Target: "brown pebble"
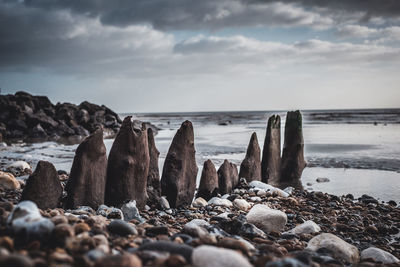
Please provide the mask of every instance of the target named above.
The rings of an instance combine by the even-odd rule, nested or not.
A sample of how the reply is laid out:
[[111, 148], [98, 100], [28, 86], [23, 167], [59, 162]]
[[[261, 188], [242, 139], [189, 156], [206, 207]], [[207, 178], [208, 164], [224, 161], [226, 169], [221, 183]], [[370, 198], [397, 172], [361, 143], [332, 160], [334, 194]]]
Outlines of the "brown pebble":
[[8, 236], [3, 236], [5, 237], [0, 237], [0, 247], [4, 247], [5, 248], [9, 251], [10, 251], [10, 252], [14, 250], [14, 243], [13, 239], [12, 239]]
[[183, 256], [174, 254], [175, 255], [170, 255], [166, 261], [164, 262], [165, 266], [170, 267], [176, 267], [185, 266], [187, 263], [184, 257]]
[[141, 267], [142, 265], [141, 260], [135, 255], [129, 254], [126, 254], [122, 255], [118, 255], [108, 256], [97, 261], [94, 267]]
[[83, 232], [87, 232], [91, 230], [90, 226], [88, 224], [84, 223], [77, 223], [79, 224], [75, 224], [74, 227], [75, 232], [77, 235]]

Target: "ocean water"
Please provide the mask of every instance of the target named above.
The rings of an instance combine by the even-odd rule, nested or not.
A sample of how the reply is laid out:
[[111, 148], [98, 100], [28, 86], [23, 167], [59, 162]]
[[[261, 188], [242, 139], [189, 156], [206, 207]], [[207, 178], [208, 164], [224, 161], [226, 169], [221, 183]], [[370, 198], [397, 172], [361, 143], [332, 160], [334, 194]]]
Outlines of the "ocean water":
[[[371, 195], [383, 201], [394, 200], [400, 202], [400, 109], [380, 110], [302, 111], [303, 117], [303, 132], [305, 144], [305, 155], [308, 165], [303, 174], [302, 179], [303, 187], [308, 190], [322, 191], [337, 195], [352, 194], [356, 197], [366, 194]], [[273, 114], [279, 114], [282, 119], [282, 146], [286, 112], [274, 111], [255, 111], [253, 112], [221, 112], [138, 114], [121, 114], [121, 117], [131, 115], [136, 119], [150, 122], [160, 129], [155, 137], [156, 145], [160, 153], [160, 171], [162, 171], [164, 160], [173, 137], [182, 122], [186, 120], [192, 121], [195, 133], [196, 158], [199, 168], [198, 178], [200, 177], [203, 162], [210, 158], [218, 168], [226, 158], [239, 166], [244, 157], [252, 132], [256, 132], [261, 148], [264, 142], [267, 120]], [[26, 160], [35, 164], [39, 160], [47, 160], [53, 163], [57, 168], [69, 171], [77, 145], [64, 145], [50, 142], [35, 144], [21, 144], [10, 146], [0, 151], [0, 161], [4, 164], [11, 160], [21, 159]], [[328, 178], [330, 181], [326, 183], [316, 183], [318, 177]], [[105, 143], [108, 151], [110, 150], [113, 140], [107, 139]]]

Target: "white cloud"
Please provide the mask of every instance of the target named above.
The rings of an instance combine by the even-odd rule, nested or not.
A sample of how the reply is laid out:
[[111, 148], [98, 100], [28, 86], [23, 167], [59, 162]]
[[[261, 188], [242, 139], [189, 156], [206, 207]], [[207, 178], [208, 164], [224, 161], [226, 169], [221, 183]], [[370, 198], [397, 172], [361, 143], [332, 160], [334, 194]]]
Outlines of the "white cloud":
[[400, 40], [400, 26], [394, 26], [378, 28], [371, 28], [366, 26], [356, 25], [346, 25], [339, 28], [337, 34], [343, 38], [352, 38], [369, 39], [371, 38], [380, 39], [380, 41]]

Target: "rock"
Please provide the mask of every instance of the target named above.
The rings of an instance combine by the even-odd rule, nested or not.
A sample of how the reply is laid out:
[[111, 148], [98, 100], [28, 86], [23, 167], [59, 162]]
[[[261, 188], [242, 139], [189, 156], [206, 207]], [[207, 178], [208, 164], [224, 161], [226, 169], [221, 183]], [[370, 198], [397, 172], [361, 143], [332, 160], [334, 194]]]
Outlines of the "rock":
[[194, 249], [192, 257], [193, 266], [202, 267], [243, 267], [252, 266], [245, 257], [244, 257], [239, 253], [231, 249], [219, 248], [212, 246], [203, 245]]
[[257, 181], [254, 181], [250, 183], [249, 186], [257, 190], [265, 190], [263, 191], [274, 193], [281, 197], [288, 197], [289, 195], [288, 193], [283, 190], [280, 189], [265, 183]]
[[56, 244], [62, 245], [65, 243], [66, 239], [71, 237], [75, 235], [75, 232], [74, 227], [71, 226], [67, 223], [59, 223], [61, 224], [57, 224], [54, 229], [52, 235], [53, 235], [53, 239], [58, 243]]
[[149, 156], [150, 158], [149, 166], [149, 170], [147, 178], [147, 192], [149, 197], [147, 201], [151, 204], [158, 204], [161, 196], [161, 190], [160, 177], [158, 163], [160, 153], [157, 149], [155, 145], [154, 136], [152, 128], [147, 128]]
[[199, 188], [197, 193], [197, 197], [201, 197], [207, 201], [213, 197], [217, 196], [219, 190], [218, 187], [218, 175], [215, 167], [211, 160], [206, 160], [204, 164], [201, 177], [200, 182]]
[[135, 255], [126, 253], [127, 254], [117, 255], [107, 256], [103, 258], [101, 258], [95, 263], [94, 267], [142, 267], [142, 263], [140, 259], [140, 258]]
[[34, 202], [28, 201], [23, 201], [16, 205], [13, 209], [7, 219], [7, 224], [12, 230], [16, 237], [18, 243], [26, 244], [33, 240], [47, 240], [50, 236], [54, 228], [54, 224], [48, 219], [42, 217], [40, 213], [38, 208]]
[[32, 267], [36, 265], [34, 263], [29, 257], [18, 254], [11, 254], [13, 255], [3, 256], [5, 257], [0, 257], [0, 266], [4, 266], [23, 267]]
[[62, 187], [60, 182], [58, 178], [58, 174], [54, 166], [50, 162], [44, 161], [39, 161], [37, 165], [36, 169], [32, 175], [30, 175], [26, 182], [26, 184], [21, 196], [21, 201], [25, 200], [29, 200], [35, 202], [37, 206], [41, 209], [52, 209], [57, 207], [61, 199], [62, 193]]
[[311, 251], [316, 251], [322, 248], [325, 248], [332, 252], [332, 255], [336, 258], [341, 260], [347, 263], [354, 264], [359, 263], [359, 252], [357, 248], [334, 235], [329, 233], [323, 233], [311, 239], [308, 243], [307, 249]]
[[199, 237], [203, 236], [208, 235], [208, 231], [205, 228], [211, 225], [209, 223], [202, 219], [193, 219], [193, 220], [185, 224], [183, 229], [185, 233], [195, 237]]
[[139, 248], [140, 251], [152, 251], [163, 252], [167, 252], [171, 254], [175, 254], [183, 256], [186, 260], [186, 261], [191, 262], [191, 260], [193, 249], [192, 247], [184, 244], [174, 243], [176, 242], [159, 241], [155, 241], [157, 242], [149, 242], [142, 245]]
[[16, 161], [12, 163], [7, 166], [7, 169], [14, 169], [20, 171], [31, 170], [31, 167], [27, 162], [23, 161]]
[[162, 196], [160, 199], [160, 205], [162, 209], [166, 210], [170, 209], [170, 206], [168, 201], [165, 196]]
[[193, 127], [191, 121], [184, 121], [177, 132], [172, 142], [165, 160], [161, 181], [162, 195], [166, 196], [172, 208], [190, 205], [193, 199], [196, 187], [196, 178], [198, 170], [195, 157], [194, 136]]
[[400, 261], [400, 260], [391, 254], [381, 249], [375, 247], [371, 247], [366, 249], [361, 252], [361, 260], [372, 259], [376, 262], [379, 262], [384, 264], [388, 264], [399, 263]]
[[314, 222], [310, 220], [303, 223], [288, 231], [287, 233], [299, 235], [302, 234], [310, 234], [317, 233], [321, 231], [321, 228]]
[[231, 193], [234, 188], [238, 185], [239, 181], [239, 177], [237, 169], [237, 167], [235, 164], [231, 163], [227, 160], [225, 160], [218, 170], [218, 177], [219, 191], [222, 195], [226, 194]]
[[109, 219], [119, 219], [124, 220], [124, 215], [122, 211], [122, 210], [113, 207], [109, 207], [105, 205], [100, 205], [96, 212], [96, 214], [100, 215]]
[[192, 204], [193, 207], [198, 207], [196, 208], [203, 207], [207, 206], [207, 204], [208, 204], [206, 200], [201, 197], [196, 198], [195, 200]]
[[266, 205], [261, 204], [257, 204], [250, 210], [246, 217], [247, 221], [253, 224], [257, 227], [264, 231], [265, 233], [269, 233], [273, 231], [275, 232], [279, 232], [283, 231], [287, 221], [287, 215], [283, 212], [278, 210], [272, 209]]
[[239, 209], [245, 211], [249, 210], [251, 207], [251, 206], [246, 200], [242, 199], [240, 199], [236, 198], [233, 202], [233, 205]]
[[117, 235], [124, 236], [133, 235], [137, 235], [138, 233], [134, 226], [133, 225], [122, 220], [113, 220], [107, 227], [110, 232]]
[[321, 178], [318, 178], [317, 177], [316, 182], [321, 183], [331, 182], [330, 181], [329, 179], [324, 177], [319, 177]]
[[242, 162], [240, 168], [239, 176], [240, 178], [244, 178], [248, 181], [246, 182], [257, 181], [261, 181], [261, 165], [260, 152], [261, 154], [260, 148], [257, 137], [257, 134], [254, 132], [251, 137], [247, 150], [245, 158]]
[[131, 116], [127, 116], [124, 120], [120, 130], [116, 137], [110, 152], [108, 161], [107, 174], [105, 197], [105, 203], [110, 206], [121, 207], [125, 202], [136, 199], [138, 208], [144, 208], [147, 200], [147, 178], [149, 170], [149, 166], [150, 160], [149, 156], [147, 132], [143, 127], [141, 130], [133, 128]]
[[107, 161], [106, 148], [103, 142], [103, 133], [102, 129], [98, 129], [91, 135], [85, 138], [76, 150], [74, 159], [69, 178], [66, 187], [67, 194], [66, 207], [72, 209], [81, 206], [89, 206], [95, 209], [100, 205], [104, 203], [105, 185], [106, 181]]
[[274, 115], [269, 118], [267, 128], [263, 149], [262, 164], [261, 163], [262, 182], [266, 183], [277, 184], [280, 179], [281, 149], [281, 119], [279, 115]]
[[298, 182], [306, 165], [304, 158], [304, 143], [302, 129], [302, 115], [298, 110], [293, 112], [288, 112], [287, 114], [285, 126], [285, 138], [282, 156], [281, 167], [281, 177], [278, 184], [289, 184]]
[[144, 220], [140, 215], [139, 211], [136, 206], [136, 202], [134, 199], [133, 201], [126, 203], [121, 207], [122, 213], [123, 211], [124, 219], [125, 221], [136, 220], [140, 222], [144, 222]]
[[214, 197], [208, 201], [209, 206], [210, 205], [219, 206], [228, 207], [232, 207], [233, 205], [231, 201], [227, 199], [217, 198], [219, 197]]
[[267, 267], [306, 267], [310, 265], [305, 264], [302, 262], [296, 259], [292, 258], [284, 258], [286, 259], [281, 259], [276, 261], [270, 262], [269, 262], [264, 266]]
[[20, 184], [18, 180], [10, 173], [0, 171], [0, 188], [6, 189], [9, 190], [13, 190], [20, 189]]

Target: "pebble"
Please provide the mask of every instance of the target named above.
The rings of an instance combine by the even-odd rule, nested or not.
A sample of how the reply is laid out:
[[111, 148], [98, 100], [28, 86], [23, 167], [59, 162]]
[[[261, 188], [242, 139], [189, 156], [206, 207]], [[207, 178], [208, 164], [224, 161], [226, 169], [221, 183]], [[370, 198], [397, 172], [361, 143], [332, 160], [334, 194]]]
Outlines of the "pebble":
[[31, 167], [27, 162], [23, 161], [17, 161], [12, 163], [7, 166], [7, 169], [15, 169], [20, 171], [31, 170]]
[[10, 173], [0, 171], [0, 188], [6, 189], [9, 190], [13, 190], [20, 189], [21, 186], [20, 185], [19, 181]]
[[354, 246], [346, 242], [340, 238], [332, 234], [328, 233], [323, 233], [311, 239], [308, 244], [307, 249], [311, 251], [317, 251], [323, 248], [327, 249], [332, 252], [334, 257], [343, 261], [347, 263], [355, 264], [359, 262], [359, 258], [360, 258], [358, 249]]
[[198, 267], [248, 267], [252, 266], [246, 258], [239, 253], [231, 249], [219, 248], [213, 246], [203, 245], [194, 249], [192, 259], [193, 266]]
[[283, 259], [267, 263], [265, 266], [266, 267], [305, 267], [310, 266], [296, 259], [292, 258], [286, 258], [284, 259]]
[[12, 255], [1, 257], [0, 258], [0, 266], [4, 266], [23, 267], [33, 267], [34, 265], [33, 261], [29, 258], [25, 256], [21, 255], [13, 254]]
[[381, 249], [375, 247], [371, 247], [366, 249], [361, 252], [361, 260], [370, 259], [370, 258], [377, 262], [383, 263], [384, 264], [388, 264], [399, 263], [400, 261], [400, 260], [391, 254]]
[[302, 234], [310, 234], [317, 233], [321, 231], [321, 228], [314, 222], [310, 220], [308, 221], [307, 221], [286, 232], [286, 233], [299, 235]]
[[241, 210], [246, 211], [250, 209], [251, 207], [251, 206], [246, 200], [242, 199], [236, 199], [233, 201], [233, 205], [237, 208]]
[[287, 222], [287, 217], [285, 213], [281, 211], [275, 209], [271, 209], [269, 206], [261, 204], [257, 204], [250, 210], [246, 217], [248, 222], [253, 224], [257, 227], [264, 231], [265, 233], [269, 233], [273, 231], [276, 232], [281, 232], [284, 228]]
[[212, 198], [208, 201], [209, 206], [210, 205], [219, 206], [228, 207], [228, 208], [233, 206], [232, 202], [230, 200], [226, 199], [218, 198], [219, 197], [214, 197]]
[[316, 182], [321, 183], [326, 183], [331, 181], [327, 178], [325, 177], [319, 177], [321, 178], [317, 178], [316, 181]]
[[207, 206], [208, 203], [207, 202], [204, 198], [200, 197], [196, 198], [194, 202], [192, 204], [193, 207], [197, 207], [198, 208]]
[[122, 210], [124, 220], [127, 221], [136, 220], [141, 223], [145, 221], [141, 216], [138, 209], [136, 205], [136, 201], [134, 200], [124, 204], [121, 208], [121, 212]]
[[193, 220], [185, 224], [183, 229], [185, 233], [195, 237], [200, 237], [206, 235], [208, 235], [208, 231], [206, 229], [210, 224], [206, 221], [202, 219], [193, 219]]
[[133, 235], [137, 235], [138, 233], [134, 226], [122, 220], [117, 220], [119, 219], [111, 221], [111, 222], [107, 227], [110, 232], [117, 235], [124, 236]]
[[288, 197], [290, 194], [280, 189], [265, 183], [258, 181], [253, 181], [248, 185], [251, 187], [257, 190], [264, 190], [267, 192], [276, 193], [278, 196], [283, 197]]
[[23, 201], [14, 207], [7, 220], [7, 224], [11, 227], [14, 232], [19, 238], [21, 242], [29, 242], [33, 240], [40, 240], [49, 237], [54, 228], [54, 224], [47, 218], [43, 218], [38, 209], [35, 203], [30, 201]]
[[166, 210], [170, 209], [170, 205], [166, 197], [164, 196], [163, 195], [160, 199], [160, 205], [162, 209]]
[[94, 266], [95, 267], [142, 267], [142, 263], [140, 259], [135, 255], [131, 254], [124, 254], [122, 255], [117, 255], [107, 256], [98, 260]]
[[173, 242], [163, 241], [158, 241], [154, 242], [149, 242], [140, 246], [138, 250], [144, 251], [149, 250], [147, 251], [152, 251], [167, 252], [173, 254], [177, 254], [182, 256], [187, 260], [185, 261], [191, 262], [191, 260], [193, 249], [192, 247], [185, 244], [181, 244]]
[[105, 205], [100, 205], [97, 210], [96, 213], [96, 214], [101, 215], [109, 219], [117, 219], [124, 220], [124, 215], [122, 211], [122, 210], [113, 207], [109, 207]]

